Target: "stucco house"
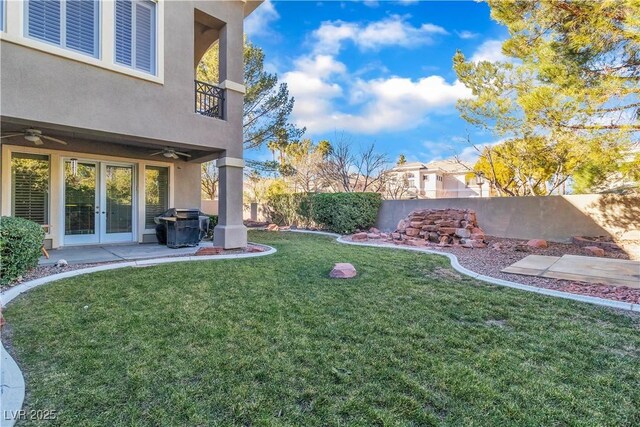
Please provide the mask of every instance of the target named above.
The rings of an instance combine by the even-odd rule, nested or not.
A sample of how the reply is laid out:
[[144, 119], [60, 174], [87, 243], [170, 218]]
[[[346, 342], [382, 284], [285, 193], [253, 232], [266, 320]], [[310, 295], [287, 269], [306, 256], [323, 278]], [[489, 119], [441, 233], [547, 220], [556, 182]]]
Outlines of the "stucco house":
[[419, 198], [424, 199], [447, 198], [486, 197], [490, 196], [489, 184], [478, 185], [473, 173], [473, 164], [449, 159], [426, 163], [418, 162], [407, 162], [393, 168], [392, 172], [395, 176], [395, 180], [403, 186], [404, 191], [398, 192], [400, 198]]
[[[0, 83], [1, 169], [0, 206], [2, 215], [26, 217], [45, 226], [47, 247], [93, 244], [155, 241], [153, 217], [170, 207], [199, 208], [201, 163], [216, 158], [220, 173], [219, 196], [219, 223], [215, 231], [215, 244], [229, 249], [246, 246], [246, 230], [242, 222], [243, 141], [242, 136], [243, 73], [243, 20], [261, 1], [161, 0], [38, 0], [0, 1]], [[215, 43], [220, 43], [219, 84], [214, 86], [194, 80], [196, 67], [203, 54]]]

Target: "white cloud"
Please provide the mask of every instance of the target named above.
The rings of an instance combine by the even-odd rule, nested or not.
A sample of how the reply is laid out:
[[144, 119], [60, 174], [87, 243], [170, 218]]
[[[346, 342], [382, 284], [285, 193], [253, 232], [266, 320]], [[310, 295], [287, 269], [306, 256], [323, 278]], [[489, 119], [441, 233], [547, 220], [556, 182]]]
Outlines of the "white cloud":
[[[328, 55], [318, 55], [312, 58], [304, 57], [296, 61], [294, 70], [285, 74], [283, 78], [296, 100], [293, 113], [293, 117], [297, 125], [307, 127], [310, 133], [318, 133], [337, 129], [355, 133], [366, 134], [403, 129], [415, 128], [424, 122], [428, 114], [452, 106], [458, 99], [471, 96], [470, 91], [460, 82], [449, 83], [439, 76], [429, 76], [416, 80], [400, 77], [381, 78], [368, 80], [356, 78], [348, 74], [345, 66]], [[347, 105], [355, 108], [355, 112], [344, 111]]]
[[418, 3], [419, 0], [399, 0], [396, 2], [402, 5], [411, 5], [417, 3]]
[[363, 50], [374, 50], [390, 46], [413, 47], [432, 43], [434, 35], [448, 35], [447, 31], [443, 28], [434, 24], [426, 23], [416, 27], [406, 21], [406, 17], [394, 15], [385, 19], [364, 25], [357, 23], [341, 21], [325, 21], [313, 34], [315, 45], [314, 52], [319, 53], [337, 54], [341, 50], [343, 42], [350, 41]]
[[274, 6], [271, 0], [267, 0], [259, 6], [244, 22], [244, 30], [248, 37], [261, 35], [262, 36], [267, 35], [271, 33], [270, 28], [271, 23], [279, 19], [279, 15]]
[[378, 7], [379, 5], [379, 1], [375, 0], [364, 0], [364, 4], [369, 7]]
[[506, 56], [502, 52], [502, 47], [503, 41], [499, 40], [487, 40], [480, 45], [476, 50], [470, 59], [474, 62], [486, 61], [493, 62], [500, 61], [505, 62], [509, 62], [512, 60]]
[[479, 36], [479, 33], [475, 33], [471, 31], [465, 30], [461, 31], [456, 32], [456, 34], [462, 39], [473, 39]]

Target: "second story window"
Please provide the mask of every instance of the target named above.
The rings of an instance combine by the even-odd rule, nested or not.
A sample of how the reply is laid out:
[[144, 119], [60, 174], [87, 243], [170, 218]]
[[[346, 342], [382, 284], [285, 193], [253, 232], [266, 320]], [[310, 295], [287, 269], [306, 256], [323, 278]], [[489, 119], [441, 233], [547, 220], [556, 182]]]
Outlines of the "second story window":
[[96, 57], [98, 57], [99, 5], [97, 0], [29, 0], [25, 3], [26, 11], [26, 32], [28, 37], [57, 45], [65, 48]]
[[116, 0], [115, 5], [115, 61], [119, 64], [152, 74], [156, 73], [156, 2], [147, 0]]

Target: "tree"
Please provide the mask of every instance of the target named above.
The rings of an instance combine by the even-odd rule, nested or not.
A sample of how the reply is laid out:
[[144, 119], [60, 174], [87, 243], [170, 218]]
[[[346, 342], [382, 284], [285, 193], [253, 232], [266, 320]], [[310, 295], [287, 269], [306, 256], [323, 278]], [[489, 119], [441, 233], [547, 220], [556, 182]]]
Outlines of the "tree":
[[638, 142], [640, 101], [640, 40], [637, 31], [640, 13], [640, 3], [631, 1], [605, 2], [550, 0], [523, 2], [489, 0], [493, 18], [507, 26], [511, 37], [503, 44], [503, 53], [514, 58], [513, 62], [467, 62], [460, 51], [454, 57], [454, 67], [461, 81], [471, 89], [475, 97], [459, 101], [458, 107], [463, 118], [473, 125], [489, 130], [499, 137], [511, 141], [514, 148], [506, 148], [494, 153], [509, 158], [516, 153], [538, 153], [537, 157], [527, 156], [545, 170], [554, 169], [545, 164], [552, 160], [561, 176], [560, 181], [575, 177], [584, 190], [595, 186], [611, 172], [634, 170], [627, 164], [638, 160], [628, 156], [630, 149]]
[[323, 168], [325, 167], [327, 158], [332, 151], [330, 143], [325, 140], [321, 141], [316, 145], [309, 139], [303, 139], [302, 141], [290, 144], [287, 149], [287, 155], [288, 161], [293, 170], [291, 177], [291, 182], [294, 192], [318, 192], [322, 191], [328, 186], [323, 175]]
[[[289, 96], [288, 88], [285, 83], [278, 84], [277, 75], [269, 73], [264, 70], [264, 54], [263, 50], [245, 39], [244, 48], [244, 83], [246, 92], [244, 97], [243, 118], [243, 140], [246, 148], [255, 148], [270, 140], [276, 139], [279, 133], [285, 132], [290, 140], [296, 140], [304, 133], [304, 129], [299, 129], [292, 124], [288, 122], [294, 103], [294, 98]], [[217, 42], [206, 52], [197, 67], [197, 79], [216, 85], [219, 79], [218, 69], [219, 57], [219, 48]]]
[[397, 166], [401, 166], [408, 162], [407, 161], [406, 158], [404, 154], [400, 154], [396, 163]]
[[203, 199], [212, 200], [216, 198], [217, 194], [219, 178], [218, 169], [213, 162], [208, 162], [201, 165], [202, 170], [201, 173], [201, 189]]
[[384, 188], [388, 161], [386, 155], [376, 152], [374, 144], [354, 149], [354, 144], [340, 136], [338, 142], [332, 145], [332, 149], [326, 160], [321, 172], [325, 181], [334, 191], [355, 192], [381, 192]]

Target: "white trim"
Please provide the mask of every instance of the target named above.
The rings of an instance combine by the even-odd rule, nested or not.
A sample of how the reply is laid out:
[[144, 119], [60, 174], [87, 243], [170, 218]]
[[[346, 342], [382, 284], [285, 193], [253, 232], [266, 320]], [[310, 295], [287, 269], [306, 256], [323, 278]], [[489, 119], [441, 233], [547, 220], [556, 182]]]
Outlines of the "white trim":
[[169, 206], [173, 206], [175, 189], [175, 163], [168, 162], [85, 153], [27, 146], [9, 145], [2, 143], [1, 148], [1, 171], [2, 205], [0, 209], [0, 214], [4, 216], [11, 216], [11, 156], [13, 152], [49, 155], [50, 161], [49, 229], [44, 239], [51, 239], [53, 248], [61, 247], [64, 243], [64, 159], [73, 157], [82, 160], [109, 163], [133, 164], [138, 173], [133, 175], [137, 183], [137, 207], [135, 211], [138, 219], [134, 221], [133, 239], [142, 242], [144, 234], [149, 234], [153, 230], [144, 230], [144, 222], [140, 225], [140, 221], [144, 221], [144, 180], [140, 178], [140, 170], [144, 175], [144, 169], [146, 165], [169, 167]]
[[152, 0], [156, 2], [156, 58], [155, 75], [150, 74], [117, 64], [114, 62], [115, 34], [114, 12], [115, 4], [114, 0], [100, 0], [101, 5], [98, 38], [99, 36], [98, 57], [94, 57], [48, 43], [27, 37], [25, 23], [25, 6], [23, 1], [14, 1], [8, 0], [6, 4], [5, 30], [0, 32], [0, 40], [8, 42], [93, 66], [159, 84], [164, 84], [164, 1]]
[[246, 89], [245, 85], [229, 80], [225, 80], [218, 85], [220, 88], [235, 91], [240, 93], [244, 95], [246, 93]]
[[245, 164], [244, 160], [240, 158], [228, 157], [223, 157], [216, 160], [216, 167], [220, 168], [225, 167], [231, 167], [244, 168]]

